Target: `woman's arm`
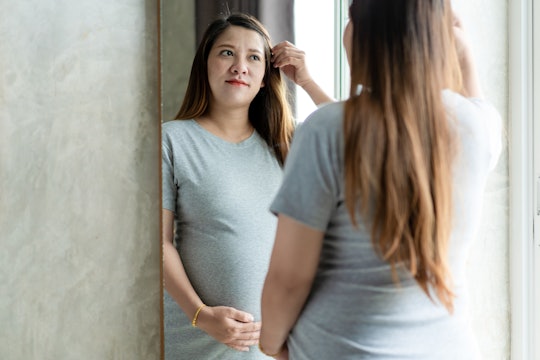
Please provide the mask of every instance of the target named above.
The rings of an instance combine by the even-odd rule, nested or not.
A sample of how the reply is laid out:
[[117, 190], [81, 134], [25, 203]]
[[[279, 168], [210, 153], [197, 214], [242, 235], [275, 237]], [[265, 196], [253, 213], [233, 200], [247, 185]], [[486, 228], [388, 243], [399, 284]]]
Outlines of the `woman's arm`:
[[192, 319], [196, 311], [203, 303], [193, 288], [186, 274], [180, 258], [173, 244], [174, 213], [170, 210], [162, 209], [162, 215], [163, 227], [162, 231], [163, 247], [164, 277], [164, 285], [166, 290], [175, 300], [188, 317]]
[[316, 105], [328, 102], [334, 102], [335, 100], [326, 93], [312, 78], [307, 68], [304, 51], [297, 48], [294, 45], [287, 41], [283, 41], [275, 46], [272, 50], [273, 55], [272, 60], [274, 67], [279, 67], [283, 73], [295, 83], [303, 88], [311, 98]]
[[174, 214], [171, 210], [162, 209], [163, 224], [162, 235], [163, 239], [164, 285], [167, 291], [185, 313], [189, 319], [193, 319], [198, 310], [196, 326], [217, 340], [234, 349], [241, 351], [249, 351], [249, 346], [256, 345], [258, 341], [260, 332], [260, 322], [254, 322], [251, 314], [226, 306], [203, 306], [203, 302], [194, 289], [186, 273], [180, 257], [173, 244]]
[[483, 94], [472, 51], [470, 44], [463, 29], [462, 22], [454, 12], [453, 19], [453, 24], [454, 36], [456, 44], [456, 50], [458, 55], [465, 93], [466, 97], [483, 98]]
[[282, 352], [286, 347], [286, 341], [289, 333], [298, 318], [308, 296], [316, 273], [323, 241], [324, 233], [307, 226], [281, 213], [278, 218], [277, 232], [269, 268], [264, 285], [262, 296], [262, 324], [260, 346], [267, 354], [281, 353], [276, 358], [281, 359]]

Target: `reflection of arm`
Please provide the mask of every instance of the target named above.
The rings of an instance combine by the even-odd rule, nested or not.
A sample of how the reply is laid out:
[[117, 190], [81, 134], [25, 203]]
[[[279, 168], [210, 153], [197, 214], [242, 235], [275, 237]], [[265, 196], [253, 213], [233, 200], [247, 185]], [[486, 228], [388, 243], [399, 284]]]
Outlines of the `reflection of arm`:
[[310, 291], [317, 270], [323, 239], [324, 233], [307, 226], [287, 216], [280, 214], [279, 216], [275, 242], [268, 272], [265, 282], [262, 295], [262, 321], [263, 325], [261, 331], [260, 344], [266, 353], [274, 354], [279, 352], [285, 344], [288, 335], [298, 317]]
[[331, 97], [312, 79], [301, 86], [311, 98], [313, 102], [317, 105], [335, 101], [335, 99]]
[[197, 309], [203, 303], [193, 288], [189, 280], [177, 251], [173, 244], [174, 213], [170, 210], [162, 209], [163, 225], [162, 233], [163, 239], [164, 271], [164, 286], [167, 291], [186, 314], [188, 318], [192, 319]]
[[468, 48], [463, 49], [459, 59], [463, 82], [463, 86], [465, 91], [465, 95], [469, 97], [479, 98], [483, 98], [483, 93], [480, 84], [480, 82], [475, 63], [473, 58], [472, 51]]

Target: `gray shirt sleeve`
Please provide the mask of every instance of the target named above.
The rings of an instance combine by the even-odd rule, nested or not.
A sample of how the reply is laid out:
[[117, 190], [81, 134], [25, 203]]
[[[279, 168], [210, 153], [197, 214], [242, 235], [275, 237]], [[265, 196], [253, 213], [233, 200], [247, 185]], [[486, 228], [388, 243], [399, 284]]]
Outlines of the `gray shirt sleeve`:
[[341, 162], [339, 158], [341, 153], [341, 130], [342, 104], [330, 104], [320, 109], [306, 120], [296, 131], [291, 149], [286, 161], [284, 173], [284, 179], [279, 191], [270, 208], [273, 213], [282, 213], [310, 227], [325, 232], [329, 221], [338, 204], [341, 184]]
[[170, 138], [165, 129], [161, 132], [163, 137], [162, 144], [162, 208], [176, 212], [176, 204], [177, 188], [174, 176], [174, 168], [173, 153], [170, 144]]

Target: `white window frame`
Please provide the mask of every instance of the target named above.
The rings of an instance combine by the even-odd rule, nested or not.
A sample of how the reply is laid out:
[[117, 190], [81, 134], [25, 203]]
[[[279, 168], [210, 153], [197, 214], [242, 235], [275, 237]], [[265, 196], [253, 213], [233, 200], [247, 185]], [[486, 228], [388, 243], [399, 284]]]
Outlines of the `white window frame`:
[[533, 142], [533, 167], [535, 194], [536, 203], [534, 213], [533, 233], [534, 239], [532, 247], [534, 266], [530, 270], [533, 275], [533, 299], [531, 305], [532, 316], [533, 320], [532, 333], [529, 340], [534, 347], [532, 359], [540, 359], [540, 258], [540, 5], [537, 0], [536, 6], [533, 6], [533, 18], [531, 26], [531, 34], [533, 34], [533, 72], [534, 76], [533, 83], [533, 113], [532, 124], [534, 137]]
[[534, 75], [533, 82], [532, 110], [533, 114], [532, 118], [533, 140], [533, 166], [531, 179], [533, 183], [530, 194], [534, 194], [535, 204], [533, 211], [534, 220], [532, 229], [533, 235], [533, 239], [531, 246], [531, 253], [533, 253], [533, 264], [530, 270], [533, 277], [533, 297], [529, 316], [533, 320], [532, 328], [532, 332], [529, 338], [530, 346], [534, 347], [532, 351], [532, 359], [540, 359], [540, 249], [540, 32], [540, 6], [537, 0], [535, 7], [533, 0], [528, 0], [531, 2], [533, 18], [532, 17], [530, 31], [533, 39], [532, 46], [533, 46], [532, 73]]
[[540, 151], [540, 107], [533, 106], [540, 102], [540, 38], [533, 36], [533, 18], [540, 24], [540, 7], [533, 7], [533, 0], [517, 0], [508, 2], [509, 10], [509, 128], [510, 211], [510, 285], [511, 307], [511, 359], [540, 359], [540, 342], [534, 340], [540, 336], [540, 312], [538, 308], [540, 301], [540, 230], [539, 201]]
[[348, 20], [349, 0], [334, 0], [334, 22], [335, 26], [334, 33], [335, 38], [334, 43], [334, 54], [335, 58], [334, 77], [335, 81], [334, 88], [334, 97], [339, 100], [344, 100], [348, 98], [350, 94], [350, 74], [348, 62], [344, 48], [342, 44], [342, 41], [344, 29]]

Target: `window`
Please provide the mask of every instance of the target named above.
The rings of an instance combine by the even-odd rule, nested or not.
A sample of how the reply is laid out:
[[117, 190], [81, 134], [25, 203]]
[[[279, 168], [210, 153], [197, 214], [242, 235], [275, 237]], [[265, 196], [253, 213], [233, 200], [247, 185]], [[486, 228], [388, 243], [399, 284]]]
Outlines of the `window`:
[[[295, 0], [295, 38], [296, 46], [306, 52], [307, 64], [313, 78], [328, 94], [338, 99], [343, 99], [347, 97], [349, 92], [348, 79], [348, 67], [341, 40], [347, 18], [348, 0], [339, 0], [319, 2], [315, 5], [313, 1], [307, 0]], [[297, 88], [296, 99], [296, 118], [302, 122], [316, 107], [306, 93], [301, 88]], [[328, 14], [333, 14], [334, 22], [330, 20]]]

